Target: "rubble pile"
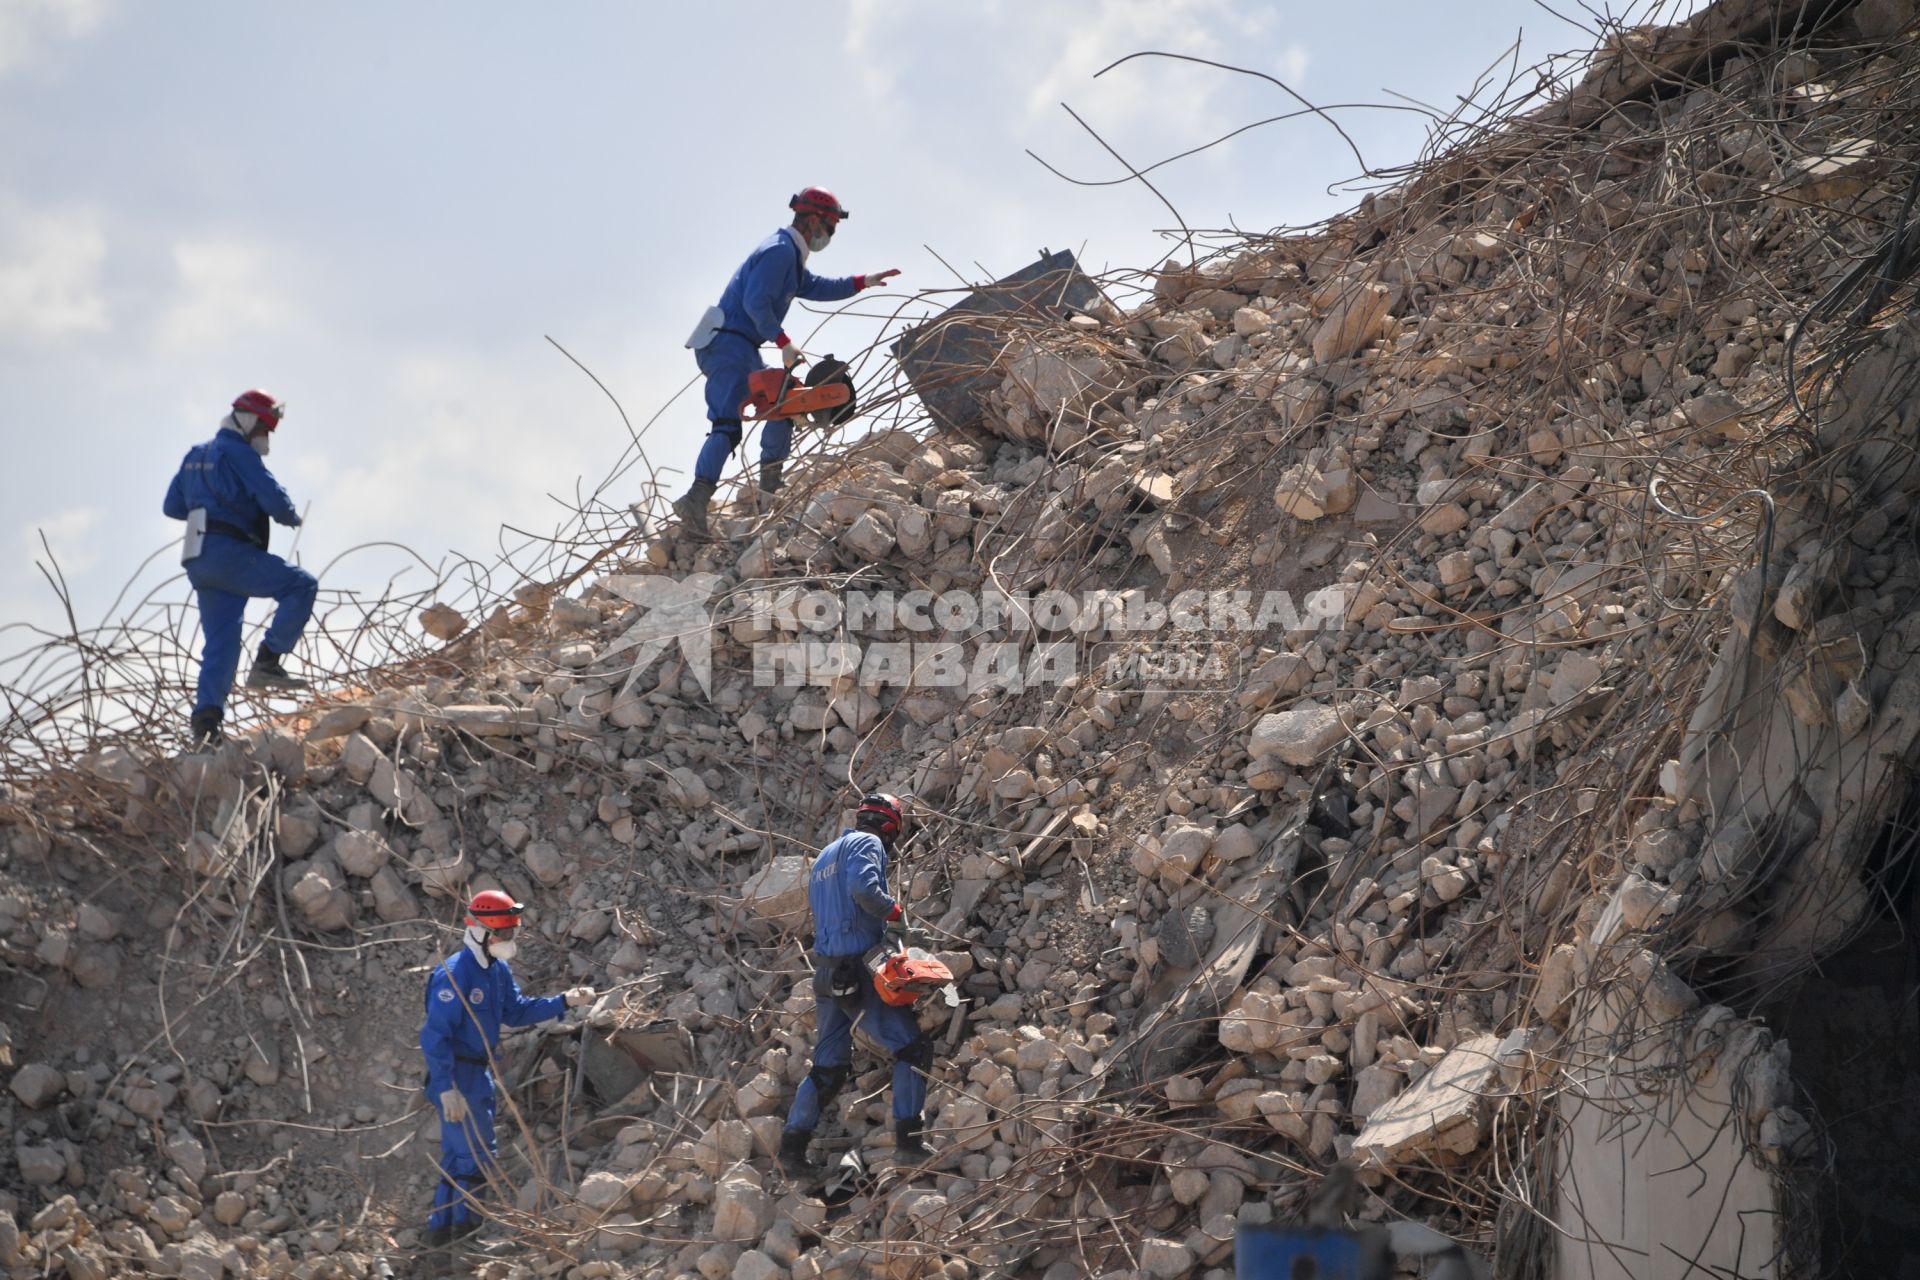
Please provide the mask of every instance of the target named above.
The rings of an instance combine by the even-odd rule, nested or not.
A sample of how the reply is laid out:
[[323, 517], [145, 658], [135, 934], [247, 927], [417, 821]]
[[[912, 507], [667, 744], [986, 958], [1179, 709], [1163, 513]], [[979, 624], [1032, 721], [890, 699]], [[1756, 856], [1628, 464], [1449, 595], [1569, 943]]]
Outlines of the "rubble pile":
[[[0, 942], [19, 1008], [0, 1123], [14, 1136], [0, 1263], [17, 1275], [363, 1276], [413, 1248], [436, 1129], [417, 1096], [418, 989], [464, 894], [497, 885], [536, 906], [518, 969], [528, 990], [599, 984], [585, 1039], [613, 1045], [647, 1028], [679, 1048], [598, 1067], [525, 1036], [501, 1213], [527, 1246], [497, 1274], [774, 1280], [872, 1276], [1226, 1277], [1237, 1223], [1285, 1220], [1334, 1160], [1358, 1164], [1367, 1221], [1416, 1217], [1497, 1257], [1504, 1274], [1614, 1274], [1573, 1255], [1606, 1214], [1566, 1186], [1567, 1150], [1617, 1140], [1596, 1099], [1653, 1116], [1690, 1112], [1673, 1076], [1729, 1094], [1701, 1143], [1729, 1185], [1760, 1179], [1760, 1219], [1703, 1229], [1741, 1274], [1774, 1274], [1814, 1126], [1796, 1106], [1788, 1052], [1759, 1018], [1761, 988], [1835, 948], [1872, 908], [1869, 854], [1920, 730], [1912, 537], [1915, 337], [1898, 277], [1847, 272], [1909, 232], [1920, 43], [1912, 4], [1867, 0], [1808, 33], [1768, 23], [1774, 5], [1720, 3], [1679, 29], [1626, 31], [1570, 93], [1426, 163], [1312, 234], [1257, 237], [1046, 325], [1013, 316], [976, 427], [883, 432], [803, 469], [777, 506], [717, 511], [718, 541], [641, 540], [569, 590], [527, 589], [478, 629], [442, 605], [421, 618], [440, 661], [206, 755], [155, 759], [107, 746], [71, 776], [17, 781], [5, 797]], [[927, 1129], [947, 1151], [929, 1170], [867, 1179], [831, 1206], [783, 1177], [771, 1156], [811, 1045], [805, 866], [864, 790], [897, 791], [917, 814], [895, 881], [966, 997], [922, 1015], [938, 1049]], [[887, 1058], [867, 1055], [821, 1133], [886, 1159]], [[1199, 683], [1149, 678], [1168, 649], [1198, 660]]]

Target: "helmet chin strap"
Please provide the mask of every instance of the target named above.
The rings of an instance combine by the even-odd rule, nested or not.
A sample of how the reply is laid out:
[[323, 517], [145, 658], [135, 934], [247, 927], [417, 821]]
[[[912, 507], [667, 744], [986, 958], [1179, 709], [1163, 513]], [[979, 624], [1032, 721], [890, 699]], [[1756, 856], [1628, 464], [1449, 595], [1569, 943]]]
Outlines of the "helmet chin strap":
[[489, 931], [479, 925], [467, 925], [464, 940], [466, 946], [485, 967], [490, 967], [492, 960], [487, 945]]

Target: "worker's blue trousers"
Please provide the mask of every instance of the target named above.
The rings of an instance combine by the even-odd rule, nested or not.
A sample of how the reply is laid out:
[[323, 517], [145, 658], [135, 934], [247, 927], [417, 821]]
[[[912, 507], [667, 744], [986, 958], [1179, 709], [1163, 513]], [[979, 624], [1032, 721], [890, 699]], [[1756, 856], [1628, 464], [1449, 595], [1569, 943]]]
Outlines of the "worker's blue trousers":
[[[870, 982], [866, 983], [859, 1016], [868, 1033], [895, 1055], [892, 1079], [892, 1111], [895, 1120], [920, 1121], [928, 1092], [923, 1060], [920, 1069], [900, 1057], [900, 1050], [923, 1043], [918, 1021], [911, 1009], [886, 1005]], [[845, 1068], [850, 1066], [854, 1018], [830, 995], [832, 959], [820, 956], [814, 979], [816, 1040], [813, 1064], [816, 1068]], [[820, 1121], [821, 1099], [812, 1073], [800, 1083], [784, 1127], [812, 1131]]]
[[222, 709], [234, 682], [241, 650], [244, 609], [248, 598], [273, 598], [278, 604], [264, 642], [276, 654], [292, 653], [311, 614], [317, 591], [317, 579], [311, 574], [246, 541], [223, 534], [208, 533], [201, 554], [186, 564], [187, 576], [197, 592], [204, 643], [194, 710]]
[[[706, 377], [705, 398], [711, 428], [696, 461], [695, 476], [714, 485], [719, 482], [727, 459], [742, 440], [741, 408], [749, 395], [748, 375], [767, 367], [756, 346], [732, 333], [719, 333], [695, 355], [698, 366]], [[792, 420], [780, 419], [761, 423], [761, 460], [768, 462], [784, 460], [790, 453], [792, 434]]]
[[[449, 1123], [441, 1111], [441, 1150], [439, 1162], [442, 1178], [436, 1189], [428, 1229], [461, 1228], [477, 1223], [481, 1216], [477, 1203], [485, 1194], [489, 1173], [496, 1168], [495, 1087], [490, 1069], [457, 1061], [454, 1071], [454, 1085], [467, 1100], [469, 1113], [460, 1124]], [[433, 1104], [439, 1109], [439, 1098]]]

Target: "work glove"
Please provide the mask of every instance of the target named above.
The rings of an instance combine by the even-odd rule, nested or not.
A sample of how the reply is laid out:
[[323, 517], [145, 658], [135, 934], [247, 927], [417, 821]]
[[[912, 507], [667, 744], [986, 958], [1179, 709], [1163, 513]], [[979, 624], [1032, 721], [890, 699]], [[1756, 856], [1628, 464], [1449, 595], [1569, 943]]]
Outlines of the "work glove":
[[900, 274], [899, 269], [888, 269], [882, 271], [862, 274], [858, 279], [858, 287], [863, 290], [868, 288], [883, 287], [889, 279]]
[[791, 343], [781, 349], [784, 368], [790, 371], [798, 364], [809, 359], [806, 353], [795, 344]]
[[883, 936], [890, 948], [897, 951], [900, 947], [911, 945], [912, 934], [903, 909], [896, 906], [894, 913], [885, 921], [883, 928]]
[[577, 1007], [594, 999], [596, 993], [594, 988], [590, 986], [578, 986], [568, 989], [564, 994], [565, 1004], [570, 1008]]
[[444, 1119], [447, 1123], [458, 1124], [464, 1122], [469, 1114], [469, 1108], [466, 1100], [459, 1090], [455, 1088], [446, 1090], [439, 1095], [440, 1106]]

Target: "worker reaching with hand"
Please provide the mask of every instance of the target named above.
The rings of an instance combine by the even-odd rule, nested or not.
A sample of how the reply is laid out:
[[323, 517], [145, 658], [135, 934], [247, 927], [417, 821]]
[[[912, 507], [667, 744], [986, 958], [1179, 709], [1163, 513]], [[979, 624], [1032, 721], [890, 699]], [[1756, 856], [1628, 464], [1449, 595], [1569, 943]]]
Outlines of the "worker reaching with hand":
[[477, 893], [469, 904], [463, 947], [434, 967], [426, 988], [420, 1043], [428, 1071], [427, 1092], [441, 1115], [440, 1182], [436, 1190], [426, 1238], [428, 1248], [443, 1248], [474, 1233], [481, 1223], [478, 1202], [496, 1165], [494, 1056], [503, 1026], [522, 1026], [554, 1018], [594, 998], [594, 988], [579, 985], [557, 996], [524, 997], [509, 967], [524, 906], [497, 888]]
[[241, 648], [245, 605], [249, 598], [270, 597], [277, 601], [273, 620], [257, 653], [246, 682], [249, 688], [293, 691], [308, 685], [285, 669], [284, 658], [294, 650], [313, 608], [318, 585], [314, 575], [268, 552], [269, 521], [296, 528], [302, 522], [289, 497], [264, 464], [271, 436], [286, 414], [284, 405], [257, 388], [237, 396], [213, 439], [190, 449], [170, 485], [162, 507], [167, 517], [188, 522], [180, 556], [198, 600], [204, 643], [195, 699], [189, 725], [196, 746], [220, 742], [225, 704], [235, 679]]
[[865, 964], [866, 954], [887, 941], [899, 946], [908, 932], [902, 904], [886, 892], [887, 858], [902, 837], [905, 821], [898, 799], [878, 792], [862, 799], [853, 828], [827, 845], [814, 860], [809, 879], [809, 897], [815, 926], [814, 975], [816, 1042], [809, 1074], [800, 1083], [784, 1127], [779, 1150], [780, 1162], [796, 1176], [814, 1171], [806, 1150], [823, 1112], [850, 1077], [853, 1027], [857, 1019], [893, 1055], [892, 1096], [896, 1158], [919, 1162], [935, 1155], [922, 1138], [927, 1076], [934, 1052], [911, 1008], [883, 1000]]
[[[696, 461], [695, 478], [688, 493], [673, 503], [673, 510], [696, 537], [708, 534], [708, 508], [729, 456], [742, 440], [742, 406], [749, 397], [748, 376], [766, 366], [759, 349], [769, 341], [777, 347], [788, 371], [809, 358], [784, 332], [785, 317], [795, 297], [815, 301], [837, 301], [882, 284], [900, 273], [896, 268], [846, 277], [822, 277], [808, 269], [809, 256], [828, 247], [838, 223], [850, 216], [832, 192], [809, 186], [790, 198], [793, 221], [758, 245], [730, 279], [717, 305], [709, 308], [687, 342], [706, 381], [706, 405], [711, 428]], [[792, 422], [783, 418], [763, 423], [761, 437], [760, 488], [769, 494], [781, 489], [783, 464], [791, 448]]]

